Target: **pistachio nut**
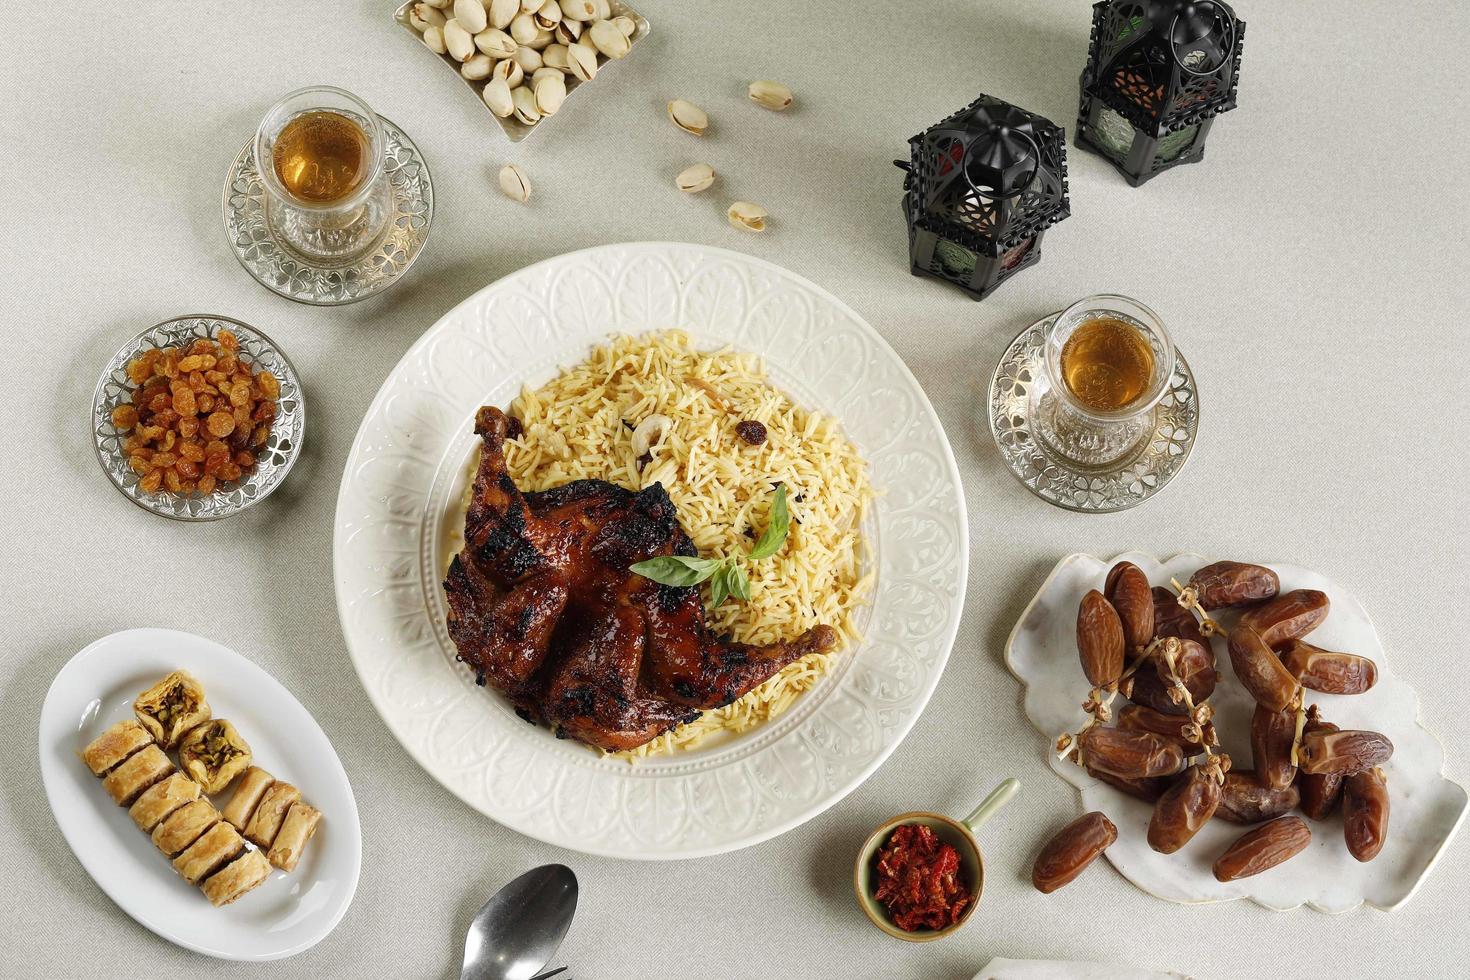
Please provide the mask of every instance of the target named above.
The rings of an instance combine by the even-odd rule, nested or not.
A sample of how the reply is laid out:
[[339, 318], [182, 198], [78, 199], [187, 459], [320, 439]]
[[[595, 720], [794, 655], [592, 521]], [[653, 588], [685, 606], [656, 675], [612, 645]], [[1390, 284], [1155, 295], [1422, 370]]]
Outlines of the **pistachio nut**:
[[527, 125], [533, 125], [540, 120], [541, 114], [536, 105], [534, 93], [530, 87], [522, 85], [512, 90], [512, 94], [515, 118]]
[[442, 55], [447, 52], [443, 29], [437, 26], [429, 26], [423, 33], [422, 39], [424, 43], [430, 50]]
[[786, 109], [792, 104], [793, 98], [792, 92], [786, 85], [770, 80], [758, 80], [750, 83], [748, 90], [748, 97], [754, 102], [773, 111], [782, 111]]
[[539, 51], [544, 49], [554, 42], [554, 35], [551, 31], [538, 28], [536, 36], [526, 46]]
[[554, 67], [544, 66], [536, 70], [532, 75], [530, 82], [533, 88], [544, 78], [553, 76], [560, 78], [564, 81], [563, 73]]
[[492, 73], [493, 77], [507, 82], [508, 89], [513, 89], [522, 83], [524, 76], [524, 72], [520, 65], [513, 59], [507, 59], [497, 63]]
[[[452, 4], [452, 0], [424, 0], [431, 7], [443, 10], [449, 8]], [[449, 15], [445, 15], [447, 20]]]
[[513, 164], [507, 164], [499, 171], [499, 184], [506, 196], [518, 202], [526, 202], [531, 194], [531, 184], [526, 174], [517, 166]]
[[558, 71], [551, 75], [544, 76], [535, 81], [534, 88], [535, 104], [538, 111], [544, 116], [553, 115], [560, 109], [566, 97], [566, 90], [564, 76]]
[[557, 0], [545, 0], [534, 16], [536, 22], [542, 29], [551, 30], [560, 22], [562, 13]]
[[539, 51], [529, 47], [521, 46], [512, 54], [512, 60], [517, 64], [527, 73], [532, 73], [543, 66], [543, 60]]
[[492, 0], [489, 6], [488, 19], [490, 26], [502, 30], [508, 27], [511, 22], [520, 12], [520, 0]]
[[454, 0], [453, 7], [454, 19], [472, 35], [484, 30], [488, 25], [488, 17], [487, 12], [481, 0]]
[[627, 38], [631, 39], [637, 28], [637, 23], [631, 16], [622, 15], [612, 19], [612, 21]]
[[556, 42], [570, 47], [582, 34], [582, 22], [563, 19], [552, 32]]
[[579, 44], [574, 44], [567, 49], [567, 59], [570, 73], [582, 81], [588, 81], [595, 77], [597, 70], [597, 53]]
[[738, 228], [755, 232], [761, 232], [765, 230], [768, 213], [758, 205], [750, 202], [737, 201], [732, 204], [727, 211], [727, 217], [731, 225]]
[[461, 68], [461, 75], [468, 80], [482, 80], [488, 78], [493, 68], [494, 60], [484, 54], [476, 54], [463, 64]]
[[699, 193], [709, 188], [713, 184], [716, 175], [714, 170], [709, 164], [699, 163], [686, 168], [676, 176], [676, 184], [680, 190], [690, 194]]
[[447, 20], [444, 14], [438, 9], [424, 2], [418, 2], [411, 7], [408, 15], [410, 23], [420, 34], [430, 26], [443, 27]]
[[541, 52], [544, 65], [565, 72], [571, 70], [568, 58], [568, 49], [566, 45], [553, 43]]
[[612, 59], [620, 59], [628, 53], [630, 46], [629, 38], [610, 20], [599, 20], [592, 23], [589, 33], [596, 48], [604, 55]]
[[706, 133], [708, 126], [708, 118], [706, 114], [701, 108], [686, 100], [676, 99], [667, 103], [667, 110], [669, 117], [679, 128], [697, 136], [702, 136]]
[[533, 15], [541, 6], [544, 0], [521, 0], [520, 6], [522, 12]]
[[600, 19], [605, 20], [611, 19], [612, 13], [610, 0], [592, 0], [596, 9], [595, 13], [594, 20]]
[[449, 19], [443, 29], [443, 38], [448, 54], [459, 62], [464, 62], [474, 55], [476, 48], [473, 35], [468, 31], [455, 19]]
[[514, 111], [514, 105], [511, 88], [504, 78], [491, 78], [485, 85], [482, 95], [484, 101], [492, 113], [499, 118], [506, 118], [512, 115]]
[[595, 20], [597, 11], [597, 7], [593, 0], [560, 0], [559, 4], [564, 20], [569, 20], [573, 22], [581, 22]]
[[521, 13], [512, 20], [509, 29], [509, 33], [516, 42], [521, 45], [526, 45], [534, 41], [540, 29], [534, 19], [533, 15], [526, 13]]
[[595, 55], [599, 54], [598, 50], [593, 42], [590, 29], [582, 33], [576, 41], [576, 45], [581, 46]]
[[490, 28], [475, 35], [475, 44], [481, 52], [495, 59], [511, 58], [518, 46], [514, 39], [504, 31], [496, 28]]

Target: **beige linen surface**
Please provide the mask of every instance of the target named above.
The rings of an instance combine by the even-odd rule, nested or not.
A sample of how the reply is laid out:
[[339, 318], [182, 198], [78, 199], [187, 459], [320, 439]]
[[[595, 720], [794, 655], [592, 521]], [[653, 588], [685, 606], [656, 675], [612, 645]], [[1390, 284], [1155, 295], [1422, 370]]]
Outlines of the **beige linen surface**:
[[[5, 526], [0, 605], [8, 640], [0, 678], [0, 870], [9, 908], [0, 976], [454, 977], [468, 916], [496, 886], [532, 864], [565, 861], [582, 879], [581, 909], [560, 957], [577, 980], [701, 977], [968, 978], [992, 956], [1110, 960], [1207, 976], [1451, 977], [1470, 957], [1461, 903], [1470, 885], [1463, 837], [1401, 912], [1273, 913], [1244, 903], [1191, 909], [1149, 898], [1102, 863], [1065, 892], [1041, 897], [1027, 881], [1040, 840], [1078, 812], [1076, 793], [1050, 772], [1001, 658], [1006, 634], [1049, 568], [1066, 552], [1183, 551], [1312, 565], [1356, 592], [1374, 617], [1397, 672], [1419, 689], [1424, 724], [1449, 739], [1448, 774], [1469, 783], [1465, 636], [1467, 329], [1466, 5], [1422, 0], [1239, 2], [1248, 25], [1239, 108], [1214, 126], [1206, 160], [1133, 190], [1099, 157], [1069, 148], [1073, 217], [1047, 235], [1042, 262], [979, 305], [941, 283], [909, 277], [899, 199], [906, 138], [986, 91], [1045, 114], [1072, 133], [1091, 16], [1085, 1], [640, 3], [654, 33], [526, 142], [513, 148], [462, 85], [389, 19], [394, 0], [254, 3], [8, 4], [0, 15], [0, 207], [6, 218], [0, 286], [0, 341], [8, 370], [0, 499]], [[746, 250], [812, 278], [860, 311], [909, 363], [945, 423], [964, 477], [973, 556], [965, 617], [943, 683], [908, 739], [861, 789], [804, 827], [744, 852], [673, 865], [587, 858], [523, 838], [473, 813], [418, 768], [380, 723], [351, 669], [336, 619], [329, 548], [338, 481], [359, 420], [384, 376], [417, 336], [471, 291], [532, 261], [591, 244], [643, 239], [685, 240]], [[109, 631], [147, 625], [188, 629], [229, 643], [291, 688], [331, 736], [355, 784], [364, 837], [362, 885], [343, 923], [313, 951], [263, 968], [209, 961], [154, 938], [97, 890], [60, 837], [40, 787], [35, 740], [39, 706], [54, 673], [76, 650]], [[1103, 289], [1138, 296], [1163, 314], [1201, 383], [1203, 424], [1195, 456], [1175, 485], [1142, 509], [1110, 517], [1065, 514], [1030, 497], [1002, 467], [981, 414], [984, 385], [1007, 340], [1036, 317]], [[224, 170], [272, 100], [312, 82], [345, 85], [412, 134], [433, 167], [438, 208], [431, 243], [407, 282], [362, 305], [319, 311], [272, 296], [239, 269], [220, 232]], [[304, 456], [283, 489], [263, 507], [213, 526], [171, 524], [135, 508], [110, 488], [91, 455], [87, 407], [100, 365], [137, 330], [193, 311], [232, 314], [281, 341], [306, 381], [311, 418]], [[962, 934], [934, 945], [899, 944], [868, 925], [848, 894], [851, 854], [871, 827], [906, 808], [961, 812], [1008, 774], [1025, 789], [982, 835], [990, 870], [982, 907]], [[743, 87], [757, 76], [787, 81], [798, 101], [786, 115], [748, 105]], [[703, 141], [677, 131], [662, 115], [672, 97], [696, 100], [713, 120]], [[758, 201], [773, 217], [763, 237], [729, 229], [723, 211], [734, 198]], [[524, 166], [536, 189], [528, 207], [501, 197], [494, 174], [508, 160]], [[675, 173], [702, 160], [721, 173], [711, 192], [688, 198], [673, 187]]]

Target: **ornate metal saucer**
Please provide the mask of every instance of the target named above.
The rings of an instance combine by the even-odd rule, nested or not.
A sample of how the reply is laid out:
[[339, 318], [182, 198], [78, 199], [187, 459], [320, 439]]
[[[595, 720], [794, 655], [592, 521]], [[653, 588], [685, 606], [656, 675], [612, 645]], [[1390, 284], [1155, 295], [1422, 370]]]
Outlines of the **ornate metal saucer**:
[[425, 246], [433, 219], [433, 186], [428, 166], [413, 141], [392, 121], [380, 116], [385, 130], [384, 166], [392, 190], [393, 214], [381, 239], [362, 256], [343, 264], [321, 265], [277, 239], [267, 219], [264, 204], [266, 192], [256, 166], [253, 137], [247, 141], [231, 167], [223, 190], [223, 216], [227, 236], [238, 261], [262, 285], [285, 298], [311, 305], [326, 306], [349, 304], [376, 295], [401, 279]]
[[1195, 380], [1184, 356], [1176, 349], [1175, 367], [1168, 389], [1154, 410], [1154, 432], [1139, 443], [1138, 450], [1104, 469], [1081, 467], [1054, 452], [1034, 430], [1041, 395], [1047, 390], [1044, 342], [1048, 325], [1058, 314], [1054, 313], [1023, 330], [1009, 345], [992, 378], [989, 395], [989, 418], [992, 434], [1008, 468], [1031, 492], [1052, 505], [1075, 511], [1105, 513], [1130, 509], [1155, 495], [1175, 477], [1187, 461], [1198, 431], [1199, 407]]

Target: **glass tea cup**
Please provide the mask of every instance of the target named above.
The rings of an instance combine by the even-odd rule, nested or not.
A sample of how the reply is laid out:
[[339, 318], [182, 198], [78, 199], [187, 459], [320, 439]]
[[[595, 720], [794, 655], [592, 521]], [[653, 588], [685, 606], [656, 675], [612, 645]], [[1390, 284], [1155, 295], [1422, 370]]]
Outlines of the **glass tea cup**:
[[317, 86], [292, 91], [270, 108], [260, 124], [254, 142], [255, 159], [266, 192], [264, 201], [267, 221], [276, 239], [298, 252], [311, 263], [328, 265], [351, 262], [373, 247], [385, 231], [392, 214], [391, 188], [384, 166], [385, 129], [381, 120], [365, 102], [340, 87]]
[[1143, 448], [1155, 430], [1154, 409], [1168, 390], [1175, 365], [1174, 345], [1159, 315], [1139, 301], [1116, 294], [1100, 294], [1082, 298], [1058, 315], [1049, 325], [1045, 342], [1045, 386], [1038, 385], [1037, 433], [1050, 449], [1077, 467], [1102, 471], [1128, 462]]

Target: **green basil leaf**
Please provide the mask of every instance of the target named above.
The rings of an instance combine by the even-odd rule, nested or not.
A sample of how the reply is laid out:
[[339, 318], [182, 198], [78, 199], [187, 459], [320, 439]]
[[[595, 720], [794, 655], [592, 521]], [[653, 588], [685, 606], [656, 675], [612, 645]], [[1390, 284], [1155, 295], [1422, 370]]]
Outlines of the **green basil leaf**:
[[787, 488], [783, 483], [778, 485], [775, 499], [772, 505], [767, 527], [748, 555], [750, 560], [760, 560], [772, 556], [780, 549], [786, 538], [789, 530], [790, 520], [787, 504]]
[[731, 564], [728, 568], [728, 590], [730, 595], [743, 602], [748, 602], [751, 597], [748, 575], [743, 567]]
[[675, 555], [653, 558], [633, 564], [629, 570], [664, 585], [675, 586], [693, 586], [705, 581], [722, 565], [722, 560], [682, 556]]
[[729, 565], [724, 565], [712, 575], [710, 582], [710, 608], [715, 609], [725, 602], [729, 595], [728, 574]]

